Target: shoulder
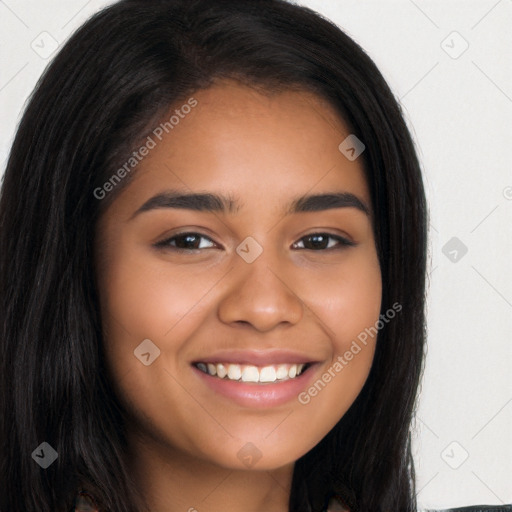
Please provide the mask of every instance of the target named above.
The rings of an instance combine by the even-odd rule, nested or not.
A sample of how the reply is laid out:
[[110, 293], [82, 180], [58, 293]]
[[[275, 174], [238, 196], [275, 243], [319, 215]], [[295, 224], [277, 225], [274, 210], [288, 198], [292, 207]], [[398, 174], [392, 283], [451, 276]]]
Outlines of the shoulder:
[[512, 512], [512, 504], [505, 504], [503, 505], [476, 505], [460, 507], [456, 508], [444, 509], [429, 509], [422, 512]]
[[99, 512], [99, 510], [94, 499], [91, 495], [84, 491], [80, 491], [77, 495], [75, 501], [74, 506], [71, 512]]
[[[420, 511], [418, 512], [512, 512], [512, 504], [505, 504], [503, 505], [475, 505], [456, 508], [444, 509], [432, 509]], [[332, 497], [325, 512], [350, 512], [349, 508], [337, 497]]]
[[333, 496], [329, 501], [328, 505], [325, 511], [323, 512], [350, 512], [349, 508], [342, 502], [341, 498], [339, 498], [335, 496]]

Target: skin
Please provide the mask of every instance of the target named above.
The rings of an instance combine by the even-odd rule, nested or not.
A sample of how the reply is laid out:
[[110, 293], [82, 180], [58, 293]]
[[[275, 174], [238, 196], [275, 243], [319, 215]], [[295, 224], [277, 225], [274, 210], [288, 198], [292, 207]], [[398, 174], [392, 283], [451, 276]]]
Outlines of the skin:
[[[107, 363], [120, 398], [129, 412], [130, 461], [134, 476], [153, 512], [193, 511], [287, 511], [294, 462], [316, 445], [337, 423], [361, 391], [372, 363], [377, 338], [369, 338], [366, 346], [306, 406], [294, 398], [284, 405], [262, 409], [243, 407], [212, 391], [194, 372], [190, 363], [221, 349], [294, 349], [319, 362], [313, 383], [346, 352], [359, 333], [379, 320], [381, 301], [381, 276], [370, 216], [352, 206], [286, 215], [283, 208], [294, 198], [307, 194], [352, 192], [371, 209], [361, 158], [350, 162], [337, 147], [351, 133], [330, 106], [311, 93], [289, 91], [271, 95], [226, 80], [193, 95], [199, 104], [139, 163], [133, 179], [99, 220], [97, 232], [97, 269]], [[131, 216], [150, 197], [167, 189], [230, 194], [242, 203], [237, 213], [203, 212], [170, 208], [155, 209]], [[160, 349], [160, 356], [146, 367], [133, 354], [143, 339], [150, 339]], [[264, 250], [256, 260], [248, 264], [235, 250], [248, 235], [254, 238]], [[153, 245], [181, 233], [198, 233], [207, 238], [195, 238], [182, 253], [176, 252], [176, 239], [160, 250]], [[257, 447], [262, 458], [248, 469], [236, 454], [248, 441]], [[307, 236], [317, 233], [346, 237], [357, 245], [344, 247], [333, 237], [316, 249]]]

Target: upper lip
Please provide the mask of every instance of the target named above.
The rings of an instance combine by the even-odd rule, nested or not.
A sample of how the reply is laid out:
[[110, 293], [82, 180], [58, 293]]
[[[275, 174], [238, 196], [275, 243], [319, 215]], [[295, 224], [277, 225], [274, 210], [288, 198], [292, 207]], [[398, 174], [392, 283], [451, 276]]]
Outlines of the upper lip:
[[225, 350], [217, 352], [213, 355], [194, 360], [193, 364], [202, 363], [222, 363], [241, 364], [259, 366], [282, 364], [288, 363], [293, 364], [311, 363], [316, 362], [312, 357], [304, 354], [289, 350], [234, 350]]

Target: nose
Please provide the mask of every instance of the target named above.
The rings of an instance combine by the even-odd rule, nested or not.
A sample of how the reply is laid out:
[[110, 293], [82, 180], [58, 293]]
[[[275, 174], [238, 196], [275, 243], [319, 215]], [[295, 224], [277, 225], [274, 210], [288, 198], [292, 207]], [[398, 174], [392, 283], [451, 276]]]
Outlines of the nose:
[[248, 263], [240, 258], [236, 260], [235, 267], [228, 275], [230, 280], [228, 290], [222, 298], [218, 307], [218, 317], [224, 323], [230, 325], [249, 325], [261, 332], [269, 331], [281, 324], [290, 326], [296, 324], [303, 318], [304, 304], [301, 298], [292, 290], [289, 268], [285, 270], [285, 266], [292, 264], [284, 262], [279, 265], [275, 258], [269, 258], [270, 251], [266, 250], [255, 261]]

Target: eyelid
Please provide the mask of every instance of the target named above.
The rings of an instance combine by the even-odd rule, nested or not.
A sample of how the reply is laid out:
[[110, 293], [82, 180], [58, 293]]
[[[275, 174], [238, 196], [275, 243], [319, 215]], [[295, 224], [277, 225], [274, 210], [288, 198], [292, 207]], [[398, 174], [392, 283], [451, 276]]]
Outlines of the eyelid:
[[166, 237], [163, 239], [153, 244], [154, 247], [164, 249], [168, 249], [173, 250], [179, 252], [185, 252], [203, 250], [205, 249], [184, 249], [176, 247], [170, 246], [169, 243], [172, 240], [180, 236], [189, 235], [195, 235], [201, 238], [207, 239], [215, 245], [220, 245], [211, 238], [211, 237], [205, 234], [198, 231], [186, 230], [184, 231], [178, 232]]
[[358, 244], [347, 237], [337, 234], [332, 233], [328, 231], [316, 231], [314, 232], [305, 234], [299, 238], [298, 242], [294, 242], [294, 245], [301, 241], [305, 238], [312, 236], [318, 236], [320, 235], [337, 240], [339, 243], [338, 247], [333, 248], [329, 248], [321, 250], [315, 251], [311, 249], [302, 249], [305, 250], [309, 250], [313, 252], [323, 252], [337, 249], [338, 248], [342, 248], [346, 246], [355, 246]]

